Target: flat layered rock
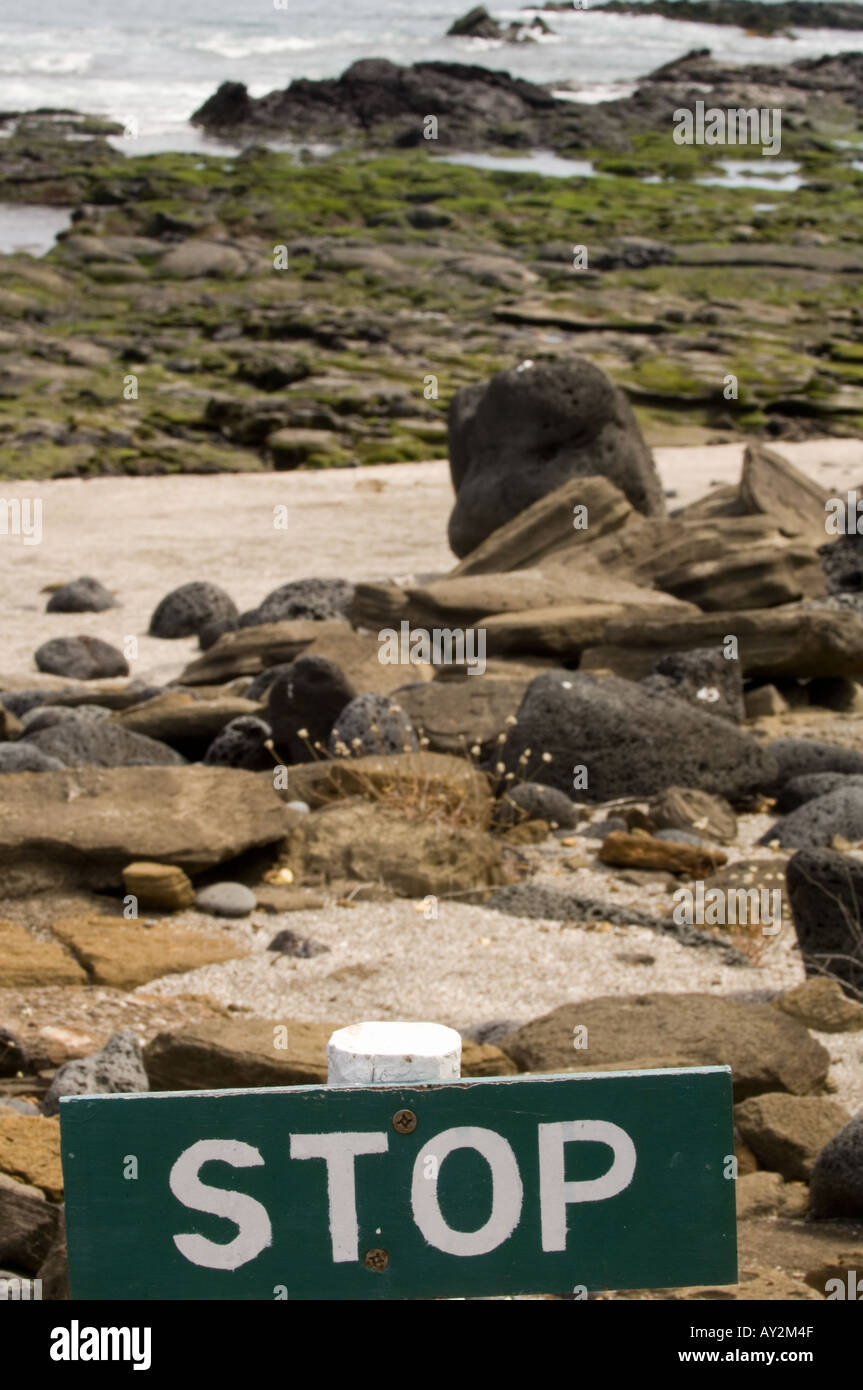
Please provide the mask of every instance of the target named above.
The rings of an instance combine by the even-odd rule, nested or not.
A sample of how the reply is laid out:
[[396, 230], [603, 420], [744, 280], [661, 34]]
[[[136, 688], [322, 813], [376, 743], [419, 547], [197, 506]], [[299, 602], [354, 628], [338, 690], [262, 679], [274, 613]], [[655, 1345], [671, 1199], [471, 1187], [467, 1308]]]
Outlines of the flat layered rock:
[[[742, 1003], [708, 994], [654, 994], [599, 998], [562, 1006], [500, 1039], [500, 1044], [525, 1072], [579, 1071], [585, 1061], [598, 1069], [645, 1057], [687, 1059], [687, 1065], [730, 1065], [736, 1101], [767, 1092], [782, 1091], [805, 1096], [821, 1088], [829, 1067], [829, 1053], [803, 1026], [765, 1003]], [[587, 1054], [573, 1047], [574, 1028], [587, 1027]]]
[[85, 984], [87, 979], [85, 971], [59, 944], [35, 939], [24, 926], [8, 921], [0, 921], [0, 988], [24, 989], [48, 986], [72, 986]]
[[582, 569], [556, 567], [549, 561], [545, 567], [500, 573], [449, 576], [423, 585], [399, 587], [387, 584], [358, 586], [352, 618], [366, 626], [396, 626], [404, 620], [418, 627], [449, 628], [483, 627], [495, 616], [502, 620], [492, 626], [496, 632], [504, 628], [503, 619], [510, 616], [514, 624], [528, 625], [534, 614], [541, 623], [549, 611], [560, 610], [559, 620], [552, 620], [558, 628], [571, 616], [588, 609], [595, 618], [671, 612], [697, 614], [697, 608], [658, 590], [645, 588], [616, 575], [586, 567]]
[[[494, 531], [460, 561], [452, 573], [452, 577], [522, 569], [536, 565], [539, 561], [562, 548], [578, 550], [588, 539], [592, 541], [626, 524], [636, 513], [622, 491], [604, 477], [588, 476], [570, 480], [536, 501]], [[575, 528], [576, 511], [579, 507], [587, 509], [583, 515], [586, 525]]]
[[603, 643], [589, 653], [583, 669], [608, 669], [630, 677], [647, 674], [659, 657], [667, 653], [712, 645], [721, 648], [728, 633], [737, 637], [743, 674], [771, 679], [782, 677], [863, 676], [863, 616], [846, 608], [841, 611], [777, 608], [761, 610], [703, 614], [697, 617], [659, 616], [635, 620], [627, 618], [610, 622]]
[[209, 744], [231, 720], [244, 716], [254, 716], [260, 714], [260, 706], [255, 702], [235, 696], [223, 696], [214, 700], [198, 699], [186, 692], [168, 691], [163, 694], [114, 714], [111, 720], [127, 730], [183, 749], [189, 743]]
[[747, 512], [764, 514], [775, 519], [784, 535], [802, 538], [815, 548], [829, 540], [825, 532], [825, 505], [831, 493], [796, 468], [778, 453], [759, 444], [749, 444], [745, 451], [739, 491], [741, 505]]
[[[253, 676], [268, 667], [292, 661], [306, 650], [312, 642], [323, 635], [322, 630], [326, 625], [306, 618], [247, 627], [226, 633], [200, 657], [192, 661], [181, 673], [178, 683], [184, 685], [201, 685], [225, 683], [239, 676]], [[336, 624], [342, 631], [344, 625]]]
[[[486, 652], [493, 656], [532, 654], [563, 658], [574, 657], [587, 648], [600, 645], [605, 641], [610, 624], [626, 619], [632, 620], [637, 613], [650, 617], [667, 612], [667, 596], [632, 585], [621, 584], [630, 592], [619, 601], [599, 602], [590, 600], [485, 616], [476, 625], [486, 632]], [[619, 587], [612, 577], [605, 586], [610, 597], [616, 596]], [[697, 611], [687, 604], [690, 612]]]
[[0, 865], [7, 894], [15, 896], [58, 886], [121, 889], [123, 868], [138, 860], [176, 865], [193, 874], [236, 857], [249, 849], [279, 842], [287, 832], [291, 820], [268, 778], [241, 770], [199, 766], [84, 769], [59, 772], [7, 774], [3, 782], [5, 795], [0, 812]]
[[55, 1118], [22, 1115], [0, 1106], [0, 1171], [40, 1190], [52, 1201], [61, 1201], [63, 1192], [63, 1179], [60, 1155], [60, 1137], [59, 1120]]
[[128, 991], [165, 974], [179, 973], [241, 957], [247, 953], [247, 949], [225, 934], [186, 929], [170, 924], [144, 925], [139, 921], [92, 916], [62, 919], [54, 923], [53, 930], [83, 964], [92, 982]]

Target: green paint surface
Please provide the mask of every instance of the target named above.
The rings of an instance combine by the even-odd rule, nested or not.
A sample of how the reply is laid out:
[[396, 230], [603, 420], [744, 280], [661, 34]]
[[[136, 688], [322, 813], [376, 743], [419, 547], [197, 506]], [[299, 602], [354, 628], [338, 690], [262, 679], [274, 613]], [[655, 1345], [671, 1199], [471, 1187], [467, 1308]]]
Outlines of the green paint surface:
[[[735, 1182], [724, 1176], [733, 1147], [731, 1076], [728, 1067], [640, 1072], [483, 1079], [439, 1084], [353, 1088], [304, 1087], [67, 1098], [60, 1105], [72, 1297], [85, 1299], [390, 1299], [660, 1287], [736, 1283]], [[612, 1124], [634, 1145], [635, 1167], [625, 1188], [599, 1200], [582, 1199], [590, 1189], [565, 1187], [566, 1204], [565, 1249], [543, 1248], [539, 1127], [572, 1122]], [[511, 1233], [484, 1254], [453, 1254], [438, 1248], [419, 1230], [412, 1205], [412, 1186], [435, 1194], [444, 1225], [457, 1233], [478, 1232], [490, 1219], [493, 1207], [491, 1166], [474, 1147], [456, 1147], [446, 1157], [434, 1155], [446, 1130], [465, 1127], [492, 1132], [502, 1162], [493, 1193], [499, 1206], [515, 1214]], [[386, 1152], [356, 1156], [353, 1165], [356, 1211], [356, 1256], [335, 1261], [325, 1160], [291, 1157], [291, 1136], [336, 1133], [385, 1135]], [[254, 1199], [235, 1220], [188, 1206], [171, 1191], [171, 1172], [193, 1143], [230, 1140], [258, 1153], [253, 1167], [208, 1159], [196, 1173], [222, 1207], [230, 1190]], [[551, 1150], [563, 1151], [563, 1184], [599, 1179], [613, 1167], [616, 1152], [608, 1143], [544, 1131]], [[174, 1237], [197, 1236], [208, 1260], [236, 1239], [250, 1209], [271, 1240], [236, 1269], [206, 1267], [183, 1254]], [[404, 1108], [416, 1113], [416, 1130], [406, 1135], [393, 1128], [393, 1116]], [[385, 1251], [389, 1262], [381, 1272], [365, 1267], [369, 1250]], [[561, 1207], [546, 1169], [546, 1215]]]

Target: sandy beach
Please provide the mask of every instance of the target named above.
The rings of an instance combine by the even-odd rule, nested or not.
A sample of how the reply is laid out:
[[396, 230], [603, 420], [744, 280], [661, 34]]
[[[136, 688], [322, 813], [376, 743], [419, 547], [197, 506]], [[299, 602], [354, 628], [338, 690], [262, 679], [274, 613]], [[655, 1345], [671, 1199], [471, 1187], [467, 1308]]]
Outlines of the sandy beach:
[[[2, 498], [41, 499], [43, 537], [38, 546], [12, 535], [0, 538], [0, 585], [7, 596], [1, 675], [19, 678], [35, 670], [31, 654], [40, 643], [58, 636], [93, 634], [122, 648], [126, 637], [138, 638], [138, 658], [129, 662], [135, 677], [154, 682], [172, 681], [198, 648], [195, 638], [166, 642], [146, 637], [150, 614], [164, 594], [193, 578], [222, 584], [241, 609], [250, 608], [281, 583], [310, 576], [367, 580], [446, 572], [456, 563], [445, 536], [453, 498], [447, 461], [436, 461], [310, 472], [47, 481], [36, 484], [5, 482]], [[670, 510], [688, 504], [717, 485], [738, 480], [745, 445], [737, 444], [654, 450]], [[863, 440], [827, 439], [777, 446], [777, 451], [840, 496], [863, 480]], [[45, 614], [44, 586], [66, 582], [86, 573], [95, 576], [116, 594], [120, 607], [99, 614]], [[275, 529], [276, 508], [287, 508], [287, 529]]]

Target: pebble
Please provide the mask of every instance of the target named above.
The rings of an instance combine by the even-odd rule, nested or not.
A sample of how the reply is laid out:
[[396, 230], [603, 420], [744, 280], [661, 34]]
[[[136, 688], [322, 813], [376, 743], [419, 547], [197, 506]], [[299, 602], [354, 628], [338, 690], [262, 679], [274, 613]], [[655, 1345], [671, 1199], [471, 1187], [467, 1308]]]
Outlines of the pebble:
[[257, 902], [255, 894], [243, 884], [227, 881], [210, 885], [202, 889], [196, 894], [195, 905], [199, 911], [218, 916], [231, 917], [243, 917], [248, 915], [255, 909]]

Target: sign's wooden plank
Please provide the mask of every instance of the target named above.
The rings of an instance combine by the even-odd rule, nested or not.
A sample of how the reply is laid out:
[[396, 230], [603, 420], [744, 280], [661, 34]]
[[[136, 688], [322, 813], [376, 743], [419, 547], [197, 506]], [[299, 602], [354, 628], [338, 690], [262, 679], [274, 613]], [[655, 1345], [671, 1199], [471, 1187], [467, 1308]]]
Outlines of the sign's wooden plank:
[[67, 1098], [60, 1107], [72, 1297], [91, 1299], [392, 1299], [733, 1283], [737, 1277], [731, 1079], [728, 1067], [500, 1078], [406, 1086], [322, 1087]]

